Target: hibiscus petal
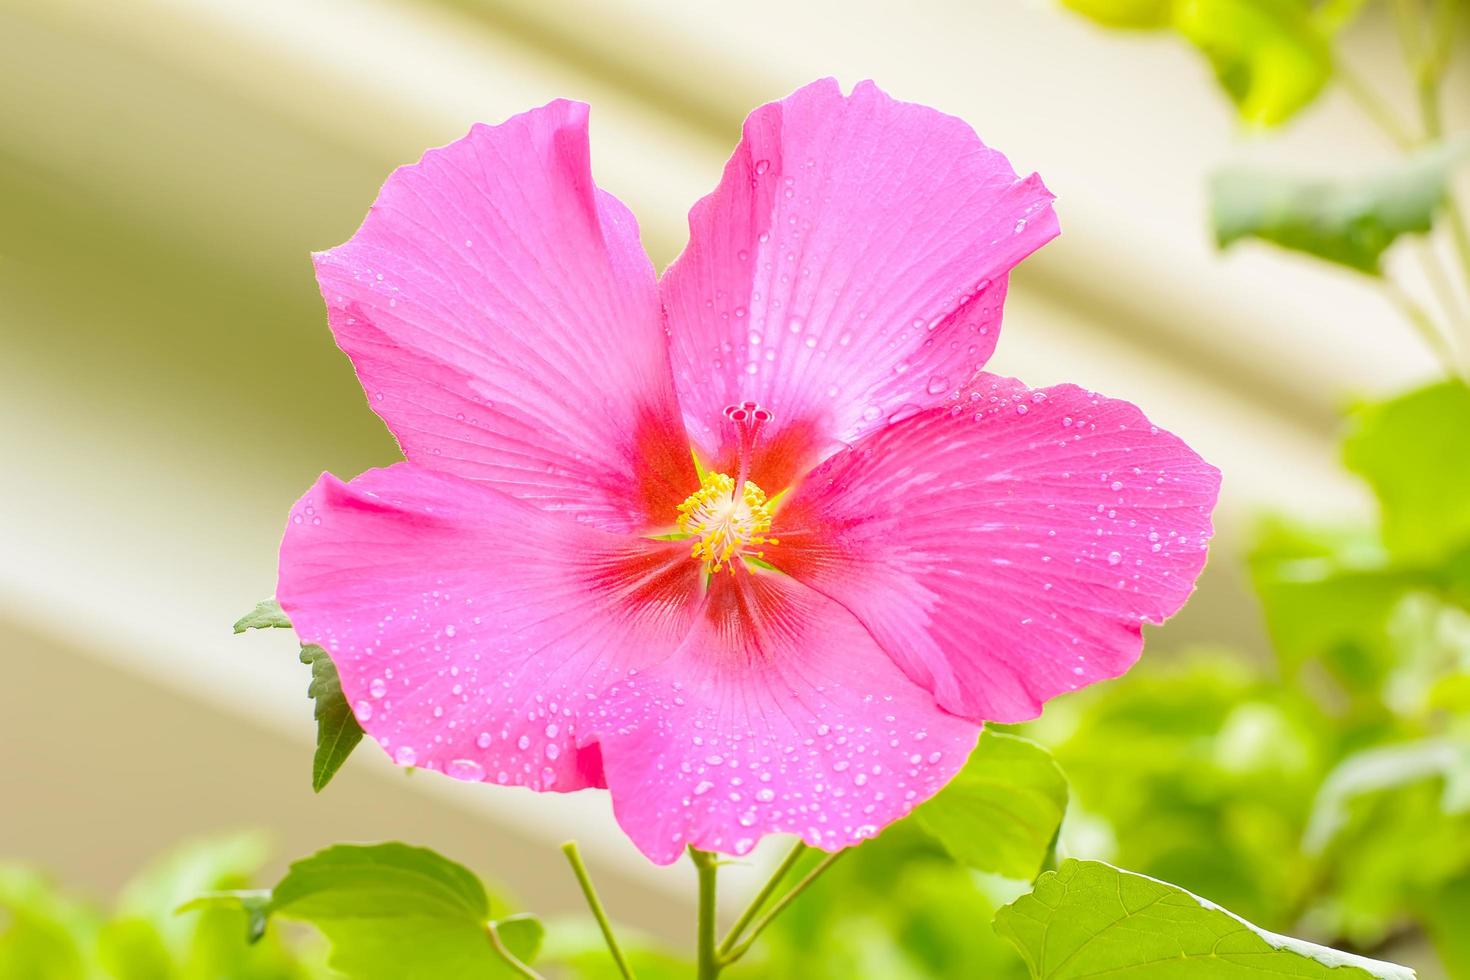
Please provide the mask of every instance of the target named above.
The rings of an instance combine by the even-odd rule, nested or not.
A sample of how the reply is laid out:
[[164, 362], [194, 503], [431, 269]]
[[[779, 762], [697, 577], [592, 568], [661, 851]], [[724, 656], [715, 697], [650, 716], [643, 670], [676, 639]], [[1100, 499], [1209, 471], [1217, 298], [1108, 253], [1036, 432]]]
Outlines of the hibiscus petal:
[[983, 375], [947, 404], [886, 427], [816, 468], [777, 514], [774, 531], [782, 543], [766, 550], [769, 561], [851, 609], [904, 670], [949, 710], [972, 719], [1012, 723], [1032, 718], [1052, 696], [1125, 672], [1142, 651], [1141, 623], [1160, 622], [1183, 606], [1204, 563], [1221, 475], [1177, 438], [1152, 426], [1136, 407], [1068, 385], [1032, 391], [1016, 380]]
[[870, 837], [940, 789], [965, 762], [978, 736], [978, 726], [936, 708], [932, 695], [911, 682], [845, 609], [784, 575], [744, 570], [715, 576], [703, 618], [675, 656], [613, 687], [585, 716], [585, 737], [598, 739], [616, 815], [624, 830], [649, 859], [667, 865], [688, 846], [743, 855], [765, 834], [790, 833], [831, 851]]
[[350, 356], [374, 410], [387, 422], [410, 461], [486, 483], [549, 508], [566, 510], [607, 529], [630, 530], [669, 522], [673, 507], [698, 485], [678, 415], [652, 271], [630, 212], [591, 182], [586, 105], [557, 101], [493, 127], [476, 125], [466, 137], [393, 172], [359, 231], [346, 244], [315, 256], [317, 274], [337, 343]]
[[697, 564], [688, 560], [687, 545], [614, 535], [571, 522], [471, 481], [405, 463], [365, 473], [347, 485], [326, 474], [294, 507], [282, 547], [277, 595], [303, 643], [317, 643], [330, 651], [359, 722], [399, 764], [435, 769], [455, 777], [563, 791], [603, 784], [596, 748], [578, 750], [578, 713], [613, 678], [670, 654], [690, 631], [692, 602], [699, 589]]
[[662, 279], [660, 291], [669, 319], [674, 370], [687, 428], [708, 455], [718, 461], [732, 454], [720, 429], [722, 408], [752, 399], [774, 412], [769, 458], [752, 472], [761, 486], [777, 490], [816, 453], [885, 424], [890, 415], [937, 403], [974, 377], [994, 348], [1009, 269], [1058, 233], [1050, 195], [1036, 175], [1020, 180], [1003, 155], [984, 146], [965, 122], [925, 107], [893, 100], [867, 81], [846, 98], [829, 78], [752, 112], [718, 188], [690, 211], [691, 243]]

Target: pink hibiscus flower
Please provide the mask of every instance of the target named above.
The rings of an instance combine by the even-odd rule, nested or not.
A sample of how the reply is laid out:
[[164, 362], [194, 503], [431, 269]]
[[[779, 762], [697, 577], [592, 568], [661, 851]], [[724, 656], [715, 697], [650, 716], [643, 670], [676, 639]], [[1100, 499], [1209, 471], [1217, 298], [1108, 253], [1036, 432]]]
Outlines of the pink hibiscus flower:
[[592, 183], [585, 105], [559, 101], [467, 136], [392, 174], [358, 233], [315, 261], [333, 333], [408, 460], [343, 482], [326, 473], [294, 507], [281, 551], [278, 597], [302, 639], [329, 650], [364, 729], [400, 764], [548, 792], [607, 787], [620, 825], [651, 860], [670, 863], [688, 846], [743, 854], [765, 833], [790, 833], [829, 851], [870, 836], [937, 791], [965, 762], [983, 722], [1031, 719], [1049, 697], [1125, 671], [1140, 655], [1142, 622], [1159, 622], [1181, 607], [1203, 565], [1219, 473], [1132, 406], [1068, 386], [1037, 390], [980, 371], [995, 346], [1009, 269], [1058, 232], [1049, 194], [1036, 175], [1021, 179], [961, 121], [862, 84], [848, 97], [829, 79], [754, 111], [716, 190], [692, 209], [688, 249], [657, 279], [627, 208]]

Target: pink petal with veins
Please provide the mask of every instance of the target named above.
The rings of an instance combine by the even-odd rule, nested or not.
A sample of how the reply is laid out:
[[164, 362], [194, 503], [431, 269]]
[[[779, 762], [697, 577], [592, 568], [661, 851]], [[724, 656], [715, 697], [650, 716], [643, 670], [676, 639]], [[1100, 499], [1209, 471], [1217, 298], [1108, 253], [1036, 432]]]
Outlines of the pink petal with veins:
[[969, 380], [989, 358], [998, 336], [1007, 273], [1015, 264], [1058, 233], [1050, 195], [1037, 176], [1019, 178], [1003, 155], [985, 146], [965, 122], [920, 105], [893, 100], [868, 81], [844, 97], [836, 82], [827, 78], [752, 113], [718, 187], [690, 211], [690, 244], [659, 282], [671, 332], [672, 361], [688, 429], [707, 457], [721, 462], [732, 453], [714, 425], [723, 406], [753, 399], [776, 414], [755, 479], [761, 486], [781, 487], [832, 448], [883, 426], [893, 414], [937, 403]]
[[696, 482], [676, 406], [650, 262], [641, 246], [635, 219], [619, 201], [596, 188], [590, 174], [586, 105], [559, 100], [493, 127], [477, 125], [463, 138], [390, 175], [364, 224], [347, 243], [315, 256], [317, 274], [337, 342], [352, 359], [372, 407], [388, 423], [409, 459], [426, 467], [463, 476], [612, 530], [637, 530], [671, 510]]
[[950, 402], [874, 432], [812, 471], [779, 514], [781, 546], [767, 550], [770, 562], [850, 609], [913, 679], [932, 691], [945, 709], [973, 719], [1011, 723], [1035, 717], [1049, 697], [1125, 672], [1140, 655], [1143, 622], [1159, 623], [1183, 606], [1205, 562], [1221, 475], [1176, 437], [1153, 426], [1135, 406], [1067, 385], [1033, 391], [1014, 379], [983, 375]]

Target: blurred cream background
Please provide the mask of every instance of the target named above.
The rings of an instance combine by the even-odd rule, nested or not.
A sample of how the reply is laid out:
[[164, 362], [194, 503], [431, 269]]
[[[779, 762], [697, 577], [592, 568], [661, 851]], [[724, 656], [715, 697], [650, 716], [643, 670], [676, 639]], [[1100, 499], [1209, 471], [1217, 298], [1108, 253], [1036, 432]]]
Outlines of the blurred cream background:
[[[1057, 196], [1064, 233], [1017, 274], [995, 368], [1038, 384], [1069, 380], [1135, 401], [1225, 470], [1226, 492], [1212, 565], [1188, 611], [1153, 637], [1149, 657], [1201, 640], [1258, 650], [1263, 642], [1238, 561], [1242, 532], [1263, 508], [1331, 516], [1361, 511], [1364, 497], [1333, 466], [1338, 411], [1351, 395], [1391, 390], [1433, 371], [1413, 337], [1369, 282], [1255, 246], [1216, 256], [1205, 226], [1204, 175], [1221, 162], [1248, 160], [1333, 172], [1368, 170], [1391, 152], [1339, 93], [1330, 92], [1277, 140], [1246, 140], [1200, 58], [1168, 37], [1109, 35], [1047, 3], [744, 0], [743, 4], [622, 0], [0, 0], [0, 738], [0, 857], [34, 860], [101, 892], [177, 837], [240, 825], [270, 828], [286, 859], [333, 840], [395, 837], [439, 847], [545, 912], [576, 909], [578, 900], [553, 845], [575, 835], [621, 917], [652, 930], [682, 934], [685, 872], [651, 870], [618, 834], [601, 795], [550, 796], [456, 784], [428, 772], [405, 777], [367, 744], [319, 798], [309, 791], [310, 707], [290, 634], [230, 636], [230, 623], [273, 589], [275, 550], [288, 504], [325, 468], [346, 477], [396, 456], [329, 335], [306, 254], [350, 236], [390, 169], [467, 130], [563, 95], [592, 103], [595, 175], [639, 215], [646, 245], [661, 267], [682, 247], [688, 205], [713, 186], [748, 109], [826, 73], [850, 84], [871, 76], [893, 94], [963, 116], [1022, 171], [1039, 170]], [[1349, 38], [1360, 70], [1401, 85], [1387, 27], [1369, 17]]]

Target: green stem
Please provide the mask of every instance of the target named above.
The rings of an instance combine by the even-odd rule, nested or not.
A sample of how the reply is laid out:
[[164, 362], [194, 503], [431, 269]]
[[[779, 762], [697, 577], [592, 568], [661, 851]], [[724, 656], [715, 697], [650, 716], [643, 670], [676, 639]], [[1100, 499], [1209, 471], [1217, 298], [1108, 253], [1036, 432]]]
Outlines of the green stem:
[[1454, 353], [1427, 312], [1395, 283], [1387, 279], [1381, 279], [1382, 283], [1387, 295], [1416, 330], [1438, 359], [1445, 370], [1452, 377], [1461, 376]]
[[1340, 60], [1335, 67], [1345, 90], [1366, 116], [1401, 150], [1411, 149], [1415, 143], [1414, 137], [1400, 121], [1394, 112], [1350, 66]]
[[487, 922], [486, 927], [487, 935], [493, 947], [498, 954], [515, 973], [530, 980], [546, 980], [542, 975], [523, 962], [510, 951], [505, 945], [494, 922]]
[[843, 850], [827, 855], [773, 905], [771, 909], [753, 923], [746, 938], [730, 949], [722, 959], [722, 965], [729, 965], [740, 959], [749, 949], [757, 938], [774, 919], [847, 851]]
[[1451, 236], [1460, 260], [1467, 288], [1470, 289], [1470, 233], [1467, 229], [1466, 218], [1451, 190], [1446, 192], [1445, 213]]
[[1461, 323], [1470, 329], [1470, 310], [1464, 307], [1456, 293], [1442, 256], [1435, 250], [1433, 242], [1426, 239], [1420, 243], [1420, 257], [1431, 288], [1438, 300], [1440, 306], [1452, 324]]
[[[1421, 51], [1421, 33], [1418, 27], [1419, 6], [1416, 0], [1395, 0], [1392, 6], [1403, 54], [1414, 82], [1424, 136], [1418, 140], [1366, 83], [1343, 64], [1337, 66], [1346, 89], [1369, 119], [1401, 150], [1412, 150], [1423, 142], [1433, 142], [1442, 136], [1439, 90], [1451, 48], [1437, 36], [1449, 35], [1456, 13], [1455, 0], [1440, 0], [1436, 12], [1436, 40], [1428, 52]], [[1385, 281], [1385, 290], [1451, 377], [1461, 375], [1452, 349], [1435, 324], [1433, 317], [1395, 284]], [[1446, 191], [1445, 218], [1467, 282], [1470, 289], [1470, 235], [1452, 189]], [[1425, 271], [1454, 325], [1456, 305], [1447, 302], [1434, 257], [1427, 256]]]
[[634, 980], [634, 974], [617, 941], [610, 922], [581, 857], [575, 841], [568, 841], [562, 845], [562, 850], [569, 862], [580, 886], [587, 904], [597, 922], [613, 960], [624, 980]]
[[718, 954], [716, 943], [716, 891], [719, 860], [717, 855], [690, 847], [689, 853], [698, 873], [697, 970], [698, 980], [716, 980], [724, 964]]
[[[1427, 143], [1443, 139], [1443, 119], [1441, 103], [1442, 81], [1450, 59], [1455, 25], [1460, 5], [1452, 0], [1439, 0], [1435, 10], [1432, 41], [1428, 50], [1420, 52], [1416, 45], [1412, 50], [1416, 61], [1411, 68], [1415, 76], [1421, 120]], [[1470, 233], [1451, 184], [1446, 191], [1444, 207], [1446, 223], [1462, 268], [1466, 287], [1470, 290]], [[1396, 7], [1404, 18], [1402, 7]]]
[[727, 956], [745, 930], [756, 917], [787, 875], [809, 848], [804, 842], [798, 841], [792, 848], [729, 930], [717, 949], [717, 954], [722, 957]]

